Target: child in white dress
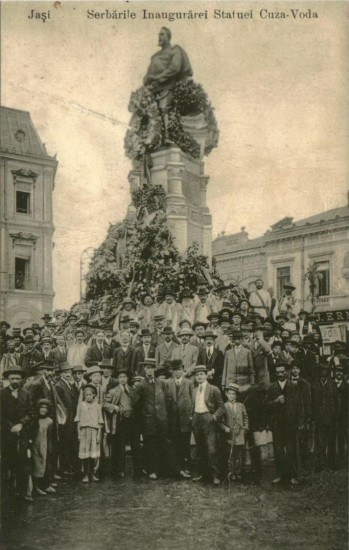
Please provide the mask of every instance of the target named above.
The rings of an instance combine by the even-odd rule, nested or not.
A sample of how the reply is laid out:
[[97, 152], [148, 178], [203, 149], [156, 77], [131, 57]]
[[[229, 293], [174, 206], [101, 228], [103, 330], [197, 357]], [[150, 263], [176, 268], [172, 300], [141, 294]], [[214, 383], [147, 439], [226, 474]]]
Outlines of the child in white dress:
[[96, 396], [97, 392], [96, 387], [91, 384], [87, 384], [83, 389], [84, 396], [84, 400], [79, 402], [75, 420], [78, 424], [79, 452], [79, 457], [83, 462], [83, 469], [84, 473], [83, 482], [88, 483], [92, 478], [92, 481], [100, 481], [96, 475], [96, 471], [101, 453], [100, 449], [101, 445], [101, 440], [103, 421], [102, 409], [100, 404], [96, 400]]

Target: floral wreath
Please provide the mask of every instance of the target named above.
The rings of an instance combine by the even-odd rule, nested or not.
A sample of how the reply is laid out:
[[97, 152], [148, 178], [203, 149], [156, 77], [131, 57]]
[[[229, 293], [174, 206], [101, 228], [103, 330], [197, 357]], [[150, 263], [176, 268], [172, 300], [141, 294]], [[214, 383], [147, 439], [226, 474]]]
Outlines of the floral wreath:
[[[200, 158], [200, 146], [192, 136], [183, 129], [182, 117], [203, 114], [207, 123], [211, 139], [204, 152], [207, 156], [218, 143], [219, 132], [213, 108], [203, 87], [190, 79], [178, 82], [173, 91], [172, 101], [169, 108], [168, 125], [167, 131], [169, 140], [177, 144], [185, 153], [189, 154], [194, 158]], [[142, 87], [131, 94], [129, 110], [133, 115], [125, 137], [125, 153], [132, 160], [140, 160], [143, 156], [156, 150], [163, 144], [164, 128], [163, 120], [153, 93], [149, 87]]]

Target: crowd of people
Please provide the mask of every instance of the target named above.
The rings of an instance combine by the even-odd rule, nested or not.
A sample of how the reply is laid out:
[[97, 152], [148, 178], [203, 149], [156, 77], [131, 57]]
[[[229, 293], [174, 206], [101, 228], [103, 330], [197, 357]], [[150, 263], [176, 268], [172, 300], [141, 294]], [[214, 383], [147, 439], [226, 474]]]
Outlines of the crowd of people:
[[169, 288], [156, 298], [147, 293], [139, 303], [126, 297], [112, 325], [97, 325], [73, 313], [66, 320], [43, 314], [42, 323], [19, 329], [4, 321], [0, 323], [1, 425], [3, 499], [15, 495], [26, 500], [56, 492], [62, 477], [78, 477], [83, 483], [98, 482], [102, 476], [125, 477], [126, 459], [130, 453], [134, 478], [146, 477], [153, 480], [161, 476], [220, 484], [224, 480], [243, 481], [247, 471], [255, 482], [262, 480], [265, 449], [272, 444], [276, 475], [273, 482], [295, 485], [312, 471], [345, 467], [348, 448], [348, 348], [346, 342], [338, 341], [325, 349], [316, 316], [296, 307], [292, 284], [285, 285], [285, 295], [277, 302], [258, 278], [255, 291], [238, 296], [228, 287], [209, 288], [206, 284], [199, 285], [195, 294], [185, 289], [178, 298]]

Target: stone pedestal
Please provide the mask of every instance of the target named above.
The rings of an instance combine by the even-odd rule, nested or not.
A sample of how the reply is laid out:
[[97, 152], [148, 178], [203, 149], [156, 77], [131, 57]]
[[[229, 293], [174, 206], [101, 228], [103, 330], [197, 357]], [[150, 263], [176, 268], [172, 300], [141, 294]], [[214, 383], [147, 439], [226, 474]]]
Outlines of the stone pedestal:
[[199, 251], [211, 260], [212, 254], [212, 218], [206, 203], [206, 190], [209, 178], [204, 172], [203, 154], [210, 139], [205, 120], [201, 114], [195, 117], [187, 117], [183, 118], [183, 124], [187, 132], [191, 134], [200, 145], [200, 159], [194, 159], [182, 152], [178, 146], [172, 145], [157, 151], [151, 155], [152, 160], [151, 177], [152, 184], [164, 186], [167, 198], [167, 217], [170, 228], [175, 239], [175, 243], [180, 252], [184, 253], [189, 246], [195, 242], [199, 243]]

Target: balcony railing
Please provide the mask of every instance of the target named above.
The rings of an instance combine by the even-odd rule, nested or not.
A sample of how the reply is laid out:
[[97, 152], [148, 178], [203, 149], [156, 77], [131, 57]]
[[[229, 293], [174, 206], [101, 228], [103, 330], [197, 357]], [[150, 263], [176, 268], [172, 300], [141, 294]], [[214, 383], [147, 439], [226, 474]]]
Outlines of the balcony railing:
[[320, 296], [322, 297], [318, 297], [315, 301], [316, 310], [320, 311], [323, 310], [328, 310], [332, 305], [332, 300], [330, 296]]
[[9, 288], [12, 290], [35, 291], [38, 289], [38, 277], [34, 276], [29, 277], [22, 274], [9, 274]]

